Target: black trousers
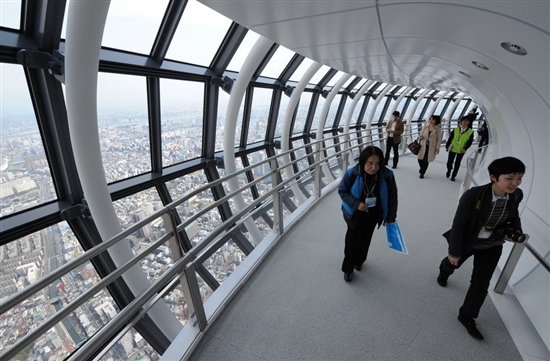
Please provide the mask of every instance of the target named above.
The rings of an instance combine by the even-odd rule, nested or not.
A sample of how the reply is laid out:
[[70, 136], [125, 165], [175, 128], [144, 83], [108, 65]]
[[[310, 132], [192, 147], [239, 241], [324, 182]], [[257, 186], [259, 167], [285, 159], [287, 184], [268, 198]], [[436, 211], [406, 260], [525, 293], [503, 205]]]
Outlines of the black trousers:
[[478, 148], [482, 148], [483, 146], [488, 144], [488, 136], [481, 136], [481, 138], [478, 145]]
[[342, 271], [345, 273], [352, 273], [355, 265], [362, 265], [366, 260], [373, 233], [377, 224], [377, 219], [373, 217], [368, 217], [366, 212], [356, 211], [360, 213], [355, 216], [359, 217], [353, 229], [348, 223], [348, 226], [345, 238], [344, 259], [342, 265]]
[[429, 145], [426, 145], [426, 147], [423, 159], [418, 159], [419, 167], [420, 165], [419, 173], [423, 175], [424, 175], [429, 165], [428, 159]]
[[470, 256], [474, 256], [473, 265], [473, 270], [468, 291], [464, 300], [463, 304], [460, 308], [459, 313], [460, 316], [471, 318], [477, 318], [480, 310], [488, 293], [488, 290], [492, 276], [502, 253], [503, 246], [498, 246], [482, 250], [472, 250], [460, 258], [457, 267], [453, 266], [446, 257], [441, 261], [440, 268], [441, 274], [448, 277], [467, 260]]
[[387, 141], [386, 142], [385, 165], [388, 165], [391, 149], [393, 148], [394, 157], [393, 158], [393, 166], [397, 166], [399, 158], [399, 143], [394, 144], [394, 140], [393, 137], [388, 137]]
[[[451, 151], [449, 151], [448, 155], [447, 166], [447, 170], [451, 171], [452, 169], [452, 178], [456, 177], [457, 174], [461, 163], [462, 158], [463, 158], [465, 153], [455, 153]], [[454, 168], [453, 165], [453, 161], [454, 163]]]

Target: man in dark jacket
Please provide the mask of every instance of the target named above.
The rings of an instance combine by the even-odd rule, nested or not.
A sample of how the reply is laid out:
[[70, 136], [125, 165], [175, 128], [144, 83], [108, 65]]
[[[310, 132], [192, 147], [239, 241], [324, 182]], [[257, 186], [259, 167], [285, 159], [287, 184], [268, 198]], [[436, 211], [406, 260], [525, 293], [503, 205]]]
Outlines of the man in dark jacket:
[[518, 187], [521, 183], [526, 166], [518, 159], [513, 157], [505, 157], [493, 161], [488, 167], [491, 183], [482, 186], [471, 188], [462, 195], [450, 230], [444, 234], [449, 244], [448, 256], [443, 259], [439, 267], [440, 271], [437, 281], [440, 286], [445, 287], [450, 275], [466, 261], [470, 256], [474, 256], [474, 266], [469, 288], [462, 306], [459, 311], [458, 319], [464, 326], [472, 337], [483, 341], [483, 337], [477, 328], [474, 319], [478, 317], [480, 309], [488, 293], [489, 284], [502, 252], [504, 241], [514, 242], [504, 230], [511, 229], [518, 234], [522, 234], [521, 224], [518, 210], [518, 206], [523, 197], [523, 192]]

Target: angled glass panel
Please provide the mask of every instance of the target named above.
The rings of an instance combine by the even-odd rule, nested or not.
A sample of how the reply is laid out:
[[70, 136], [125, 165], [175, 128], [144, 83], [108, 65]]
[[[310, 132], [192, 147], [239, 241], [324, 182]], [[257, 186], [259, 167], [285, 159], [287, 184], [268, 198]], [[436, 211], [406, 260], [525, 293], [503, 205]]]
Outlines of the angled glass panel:
[[224, 138], [223, 140], [225, 125], [225, 118], [227, 110], [230, 95], [223, 91], [220, 91], [218, 98], [218, 106], [217, 117], [216, 130], [215, 151], [219, 151], [223, 150], [223, 144]]
[[441, 114], [442, 111], [444, 107], [447, 102], [447, 100], [446, 99], [442, 99], [437, 106], [433, 114], [442, 116], [444, 114]]
[[108, 13], [102, 40], [102, 46], [120, 49], [143, 54], [150, 54], [155, 39], [168, 4], [167, 0], [150, 1], [146, 0], [135, 0], [131, 1], [123, 0], [111, 0]]
[[151, 164], [146, 87], [145, 77], [106, 73], [98, 73], [98, 123], [100, 143], [104, 168], [108, 184], [109, 183], [151, 171]]
[[367, 79], [363, 79], [356, 85], [355, 86], [353, 89], [357, 91], [358, 90], [369, 80]]
[[318, 129], [321, 116], [321, 114], [320, 114], [322, 110], [326, 100], [323, 96], [319, 96], [318, 101], [317, 107], [316, 107], [314, 116], [313, 121], [311, 127], [311, 131], [317, 130]]
[[312, 84], [317, 84], [328, 72], [331, 68], [325, 65], [322, 65], [321, 67], [315, 74], [311, 79], [309, 83]]
[[380, 92], [388, 86], [388, 84], [386, 83], [382, 83], [377, 87], [375, 88], [377, 89], [373, 89], [373, 93], [378, 93]]
[[176, 80], [160, 79], [161, 107], [161, 127], [162, 149], [162, 159], [163, 167], [178, 163], [201, 156], [202, 147], [204, 84], [202, 83]]
[[307, 117], [313, 93], [305, 91], [301, 94], [295, 121], [294, 122], [294, 126], [292, 132], [293, 134], [300, 133], [304, 131], [305, 124]]
[[313, 62], [314, 61], [308, 58], [304, 58], [303, 60], [294, 73], [291, 75], [290, 80], [293, 81], [299, 82], [302, 78], [305, 73], [309, 68]]
[[[341, 78], [345, 73], [341, 71], [338, 71], [331, 79], [327, 84], [327, 86], [333, 87]], [[348, 80], [348, 84], [349, 82], [350, 81], [353, 80], [353, 77], [351, 77], [351, 80], [349, 78]]]
[[266, 66], [263, 70], [260, 75], [264, 77], [278, 78], [291, 60], [295, 53], [286, 48], [280, 45]]
[[250, 119], [247, 140], [247, 144], [263, 141], [266, 136], [266, 132], [269, 115], [271, 99], [273, 92], [271, 89], [259, 88], [255, 88], [251, 109]]
[[240, 45], [229, 64], [227, 69], [232, 71], [239, 72], [241, 69], [243, 64], [251, 50], [254, 45], [260, 36], [260, 35], [250, 30], [249, 30]]
[[466, 106], [468, 102], [468, 99], [462, 99], [455, 109], [450, 119], [454, 120], [458, 120], [458, 118]]
[[[416, 108], [415, 112], [411, 120], [416, 121], [416, 120], [420, 120], [419, 118], [422, 111], [425, 105], [425, 103], [430, 99], [423, 98], [420, 102]], [[414, 106], [412, 103], [411, 106]]]
[[[83, 254], [83, 249], [68, 224], [64, 221], [0, 247], [0, 274], [2, 275], [0, 291], [0, 298], [3, 299], [35, 283], [58, 268]], [[2, 345], [3, 350], [10, 348], [21, 336], [30, 332], [44, 323], [56, 313], [85, 292], [101, 279], [89, 261], [62, 276], [2, 315], [3, 332]], [[48, 355], [49, 359], [61, 360], [65, 358], [84, 341], [91, 337], [119, 312], [115, 302], [106, 290], [101, 290], [54, 326], [42, 334], [14, 359], [29, 359], [29, 355]]]
[[16, 29], [20, 29], [21, 7], [21, 0], [14, 0], [8, 1], [2, 0], [0, 3], [0, 26], [5, 27]]
[[[190, 0], [187, 4], [184, 12], [173, 38], [165, 58], [205, 66], [209, 66], [228, 30], [232, 21], [195, 0]], [[150, 3], [156, 6], [156, 1]]]
[[0, 218], [57, 199], [55, 190], [41, 137], [39, 131], [27, 84], [22, 67], [18, 65], [0, 64], [0, 81], [1, 85], [0, 100], [1, 104], [0, 133]]
[[280, 100], [279, 115], [278, 113], [276, 128], [275, 133], [275, 137], [279, 137], [282, 135], [282, 131], [284, 119], [287, 109], [287, 107], [290, 99], [291, 98], [282, 93], [281, 102]]
[[330, 106], [324, 128], [327, 129], [332, 128], [336, 115], [342, 96], [342, 94], [337, 94], [334, 98]]

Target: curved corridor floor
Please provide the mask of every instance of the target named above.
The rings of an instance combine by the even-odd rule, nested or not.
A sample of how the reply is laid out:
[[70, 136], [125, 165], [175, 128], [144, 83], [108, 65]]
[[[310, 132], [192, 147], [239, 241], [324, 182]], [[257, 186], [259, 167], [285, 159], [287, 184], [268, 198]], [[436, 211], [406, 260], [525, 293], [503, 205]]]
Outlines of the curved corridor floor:
[[340, 209], [340, 200], [336, 191], [331, 192], [284, 237], [206, 333], [191, 357], [191, 361], [214, 360], [260, 361], [265, 360], [434, 360], [483, 360], [516, 361], [522, 358], [490, 298], [487, 298], [477, 321], [486, 340], [478, 341], [471, 337], [457, 319], [458, 311], [468, 288], [472, 265], [471, 259], [450, 278], [446, 289], [436, 283], [439, 262], [447, 254], [447, 245], [441, 234], [450, 228], [458, 200], [460, 185], [467, 171], [462, 167], [455, 183], [445, 177], [445, 152], [429, 167], [424, 179], [419, 179], [416, 157], [409, 155], [401, 157], [398, 168], [394, 170], [399, 191], [398, 219], [410, 254], [405, 255], [389, 250], [384, 227], [375, 231], [368, 259], [361, 271], [355, 271], [352, 283], [345, 282], [340, 268], [343, 256], [345, 225]]

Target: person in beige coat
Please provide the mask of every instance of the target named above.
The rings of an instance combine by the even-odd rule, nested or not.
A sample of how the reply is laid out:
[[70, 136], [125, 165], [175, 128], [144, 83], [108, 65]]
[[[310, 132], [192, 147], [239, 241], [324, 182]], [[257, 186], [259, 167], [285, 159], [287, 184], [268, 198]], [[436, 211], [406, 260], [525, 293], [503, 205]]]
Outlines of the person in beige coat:
[[401, 135], [404, 130], [404, 126], [403, 122], [400, 118], [400, 112], [395, 110], [392, 114], [392, 119], [387, 123], [386, 130], [387, 134], [386, 139], [386, 151], [384, 159], [384, 163], [387, 167], [389, 161], [390, 155], [391, 150], [393, 149], [394, 156], [393, 159], [393, 164], [392, 168], [395, 169], [397, 166], [399, 158], [399, 145], [401, 141]]
[[429, 119], [428, 123], [421, 131], [419, 138], [421, 146], [420, 152], [418, 154], [418, 158], [420, 178], [423, 178], [430, 162], [434, 161], [439, 152], [442, 140], [442, 130], [440, 126], [441, 120], [440, 116], [434, 115]]

